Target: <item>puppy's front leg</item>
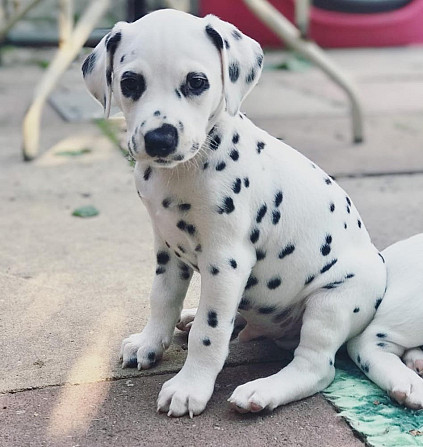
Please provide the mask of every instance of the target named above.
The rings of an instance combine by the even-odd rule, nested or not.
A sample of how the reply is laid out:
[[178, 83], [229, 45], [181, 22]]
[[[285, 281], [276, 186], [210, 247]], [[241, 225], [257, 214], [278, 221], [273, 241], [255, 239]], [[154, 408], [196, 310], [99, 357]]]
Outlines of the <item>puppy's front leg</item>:
[[156, 272], [150, 297], [150, 315], [147, 324], [141, 333], [133, 334], [122, 341], [121, 353], [122, 367], [138, 365], [138, 369], [147, 369], [154, 365], [161, 357], [171, 342], [175, 326], [179, 318], [184, 300], [192, 274], [192, 269], [180, 261], [170, 249], [164, 243], [156, 233], [155, 235], [155, 246], [157, 261]]
[[221, 370], [227, 357], [230, 338], [239, 301], [251, 268], [247, 263], [248, 255], [239, 256], [239, 261], [232, 258], [220, 256], [216, 262], [217, 257], [208, 255], [207, 260], [213, 259], [213, 263], [199, 262], [202, 280], [200, 302], [196, 316], [189, 334], [188, 353], [186, 361], [180, 372], [170, 380], [164, 384], [158, 398], [158, 411], [167, 412], [169, 416], [181, 416], [187, 413], [191, 416], [200, 414], [204, 409], [212, 394], [216, 377]]

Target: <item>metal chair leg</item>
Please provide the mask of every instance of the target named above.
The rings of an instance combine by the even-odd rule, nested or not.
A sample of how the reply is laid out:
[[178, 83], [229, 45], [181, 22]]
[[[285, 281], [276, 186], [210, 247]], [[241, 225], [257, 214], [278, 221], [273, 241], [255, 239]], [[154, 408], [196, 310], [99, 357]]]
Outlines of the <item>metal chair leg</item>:
[[293, 25], [275, 8], [265, 0], [243, 0], [246, 5], [271, 29], [289, 46], [317, 65], [336, 83], [345, 91], [350, 101], [351, 106], [352, 128], [353, 139], [354, 143], [359, 143], [363, 141], [363, 114], [361, 105], [358, 98], [358, 92], [352, 80], [334, 64], [321, 48], [313, 42], [302, 39], [300, 31]]
[[100, 0], [92, 1], [78, 21], [77, 25], [70, 30], [72, 22], [71, 9], [68, 4], [73, 0], [62, 0], [60, 4], [61, 8], [61, 27], [60, 35], [62, 39], [61, 44], [46, 72], [35, 90], [33, 99], [25, 115], [23, 122], [23, 154], [24, 160], [28, 161], [33, 159], [37, 156], [39, 148], [40, 124], [43, 107], [49, 95], [54, 88], [57, 82], [81, 49], [97, 23], [109, 6], [109, 0]]

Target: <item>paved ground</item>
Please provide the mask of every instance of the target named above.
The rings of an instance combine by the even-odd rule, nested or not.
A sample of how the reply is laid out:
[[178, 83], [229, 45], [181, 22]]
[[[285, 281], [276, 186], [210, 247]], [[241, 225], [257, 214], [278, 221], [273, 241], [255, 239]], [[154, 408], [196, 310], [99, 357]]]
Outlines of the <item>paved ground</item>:
[[[237, 384], [275, 371], [288, 356], [267, 342], [233, 343], [227, 366], [219, 378], [216, 391], [205, 413], [196, 419], [170, 419], [155, 413], [155, 399], [162, 383], [182, 365], [186, 352], [186, 339], [180, 333], [160, 366], [145, 373], [121, 369], [117, 359], [121, 339], [143, 327], [148, 314], [148, 294], [154, 270], [152, 235], [147, 216], [135, 192], [129, 164], [95, 124], [85, 121], [66, 122], [49, 106], [43, 116], [42, 153], [34, 163], [22, 163], [20, 151], [20, 124], [34, 85], [43, 72], [33, 60], [50, 57], [49, 53], [16, 54], [8, 55], [0, 72], [0, 196], [2, 212], [0, 216], [0, 347], [0, 446], [99, 446], [103, 445], [150, 446], [232, 445], [353, 446], [364, 445], [320, 395], [264, 415], [240, 416], [229, 412], [225, 401]], [[259, 86], [246, 101], [245, 111], [257, 123], [302, 151], [335, 177], [354, 199], [376, 245], [381, 249], [396, 240], [423, 231], [423, 48], [376, 50], [332, 51], [333, 58], [350, 71], [362, 92], [366, 113], [366, 142], [356, 147], [350, 143], [350, 122], [343, 94], [312, 67], [298, 72], [266, 70]], [[76, 103], [74, 115], [78, 116], [78, 105], [85, 100], [83, 111], [91, 110], [79, 73], [78, 62], [67, 72], [54, 97], [56, 105]], [[72, 216], [73, 209], [85, 205], [95, 205], [100, 215], [86, 220]], [[199, 278], [195, 278], [186, 303], [194, 306], [198, 297]], [[89, 148], [84, 155], [69, 157], [61, 152]], [[277, 52], [267, 57], [268, 63], [280, 62], [284, 56]]]

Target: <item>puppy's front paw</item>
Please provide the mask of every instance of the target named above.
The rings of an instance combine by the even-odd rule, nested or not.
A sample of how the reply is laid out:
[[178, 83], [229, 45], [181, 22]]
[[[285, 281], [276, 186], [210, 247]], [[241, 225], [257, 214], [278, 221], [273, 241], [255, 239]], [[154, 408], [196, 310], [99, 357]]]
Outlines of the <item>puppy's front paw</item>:
[[240, 413], [255, 412], [259, 412], [266, 408], [273, 410], [278, 404], [273, 401], [272, 397], [274, 393], [268, 377], [251, 381], [237, 387], [231, 396], [228, 400], [232, 408]]
[[169, 346], [169, 342], [161, 341], [155, 341], [153, 337], [150, 337], [143, 332], [138, 334], [134, 334], [123, 340], [121, 347], [120, 358], [122, 362], [122, 368], [138, 366], [138, 370], [148, 369], [155, 365], [161, 358], [165, 349]]
[[178, 374], [164, 384], [159, 394], [157, 402], [157, 411], [162, 412], [167, 412], [167, 416], [179, 417], [188, 414], [191, 418], [195, 415], [198, 415], [203, 412], [213, 392], [214, 384], [210, 383], [209, 379], [194, 378], [190, 375], [186, 374], [181, 370]]

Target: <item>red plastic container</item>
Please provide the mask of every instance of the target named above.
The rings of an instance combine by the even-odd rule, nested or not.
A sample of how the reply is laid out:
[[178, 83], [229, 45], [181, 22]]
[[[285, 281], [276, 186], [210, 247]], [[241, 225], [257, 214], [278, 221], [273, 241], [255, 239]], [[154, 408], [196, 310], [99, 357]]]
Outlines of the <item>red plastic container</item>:
[[[423, 0], [413, 0], [410, 4], [396, 10], [382, 13], [366, 14], [351, 14], [324, 10], [313, 7], [311, 11], [310, 30], [310, 37], [320, 45], [327, 48], [346, 47], [369, 47], [396, 46], [423, 43]], [[282, 43], [245, 5], [242, 0], [200, 0], [200, 14], [205, 15], [211, 13], [234, 24], [244, 32], [260, 42], [263, 47], [280, 47]], [[274, 6], [292, 22], [294, 17], [294, 0], [270, 0], [270, 3]]]

